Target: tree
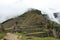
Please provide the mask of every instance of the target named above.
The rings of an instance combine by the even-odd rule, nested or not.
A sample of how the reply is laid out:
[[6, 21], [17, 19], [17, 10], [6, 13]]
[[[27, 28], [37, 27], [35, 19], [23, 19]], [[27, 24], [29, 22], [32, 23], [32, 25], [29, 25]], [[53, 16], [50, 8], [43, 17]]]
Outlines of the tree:
[[49, 27], [49, 29], [52, 33], [54, 37], [58, 38], [59, 37], [57, 33], [58, 25], [58, 24], [52, 21], [49, 21], [48, 29]]

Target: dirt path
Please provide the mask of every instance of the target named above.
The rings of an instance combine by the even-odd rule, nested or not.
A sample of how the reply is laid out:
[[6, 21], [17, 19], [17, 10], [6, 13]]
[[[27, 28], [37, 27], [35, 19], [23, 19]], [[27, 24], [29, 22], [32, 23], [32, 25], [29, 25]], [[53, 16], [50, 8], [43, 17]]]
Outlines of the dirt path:
[[2, 39], [0, 40], [5, 40], [3, 39], [9, 40], [22, 40], [22, 38], [17, 36], [17, 35], [11, 33], [7, 33], [7, 36], [6, 36]]

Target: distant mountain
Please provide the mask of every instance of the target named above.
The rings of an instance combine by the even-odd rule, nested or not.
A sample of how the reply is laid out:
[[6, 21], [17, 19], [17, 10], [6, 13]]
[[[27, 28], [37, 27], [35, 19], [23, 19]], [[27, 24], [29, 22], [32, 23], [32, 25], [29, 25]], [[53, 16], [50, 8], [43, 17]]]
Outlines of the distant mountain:
[[60, 24], [60, 13], [58, 12], [53, 14], [55, 15], [54, 16], [59, 22]]
[[57, 18], [59, 13], [54, 13], [54, 17]]

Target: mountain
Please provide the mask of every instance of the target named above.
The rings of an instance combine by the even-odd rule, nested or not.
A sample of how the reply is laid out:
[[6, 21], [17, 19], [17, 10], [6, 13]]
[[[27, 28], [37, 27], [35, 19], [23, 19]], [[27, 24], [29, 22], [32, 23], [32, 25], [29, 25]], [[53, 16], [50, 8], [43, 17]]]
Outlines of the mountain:
[[58, 21], [60, 24], [60, 13], [58, 12], [53, 14], [55, 15], [54, 16]]
[[54, 17], [57, 18], [58, 17], [58, 13], [54, 13]]
[[[22, 15], [15, 18], [10, 19], [2, 23], [3, 27], [7, 28], [5, 27], [10, 28], [12, 27], [15, 26], [22, 28], [25, 27], [29, 28], [32, 27], [34, 28], [35, 27], [40, 27], [41, 25], [41, 27], [46, 25], [47, 23], [46, 18], [42, 16], [44, 15], [41, 14], [41, 11], [33, 9], [31, 10], [30, 10], [26, 12]], [[46, 16], [46, 15], [45, 14], [45, 16]]]
[[[26, 11], [24, 14], [14, 18], [12, 18], [4, 22], [0, 25], [0, 30], [7, 32], [17, 32], [21, 33], [19, 32], [24, 33], [28, 35], [39, 36], [39, 37], [42, 36], [40, 37], [52, 36], [57, 37], [56, 30], [60, 30], [58, 29], [60, 25], [59, 25], [56, 23], [50, 20], [49, 19], [47, 15], [46, 14], [42, 14], [41, 11], [35, 9], [31, 9], [31, 10]], [[59, 31], [58, 32], [59, 34]]]

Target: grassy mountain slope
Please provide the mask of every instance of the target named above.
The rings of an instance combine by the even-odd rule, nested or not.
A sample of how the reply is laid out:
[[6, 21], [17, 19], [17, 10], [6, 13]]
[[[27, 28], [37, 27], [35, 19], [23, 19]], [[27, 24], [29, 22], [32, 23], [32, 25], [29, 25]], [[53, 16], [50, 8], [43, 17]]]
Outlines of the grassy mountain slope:
[[35, 28], [33, 27], [40, 27], [48, 25], [47, 24], [47, 20], [42, 16], [41, 11], [35, 10], [28, 10], [30, 11], [26, 12], [22, 15], [12, 19], [6, 21], [2, 23], [3, 27], [7, 28], [5, 27], [11, 27], [15, 25], [18, 27], [22, 28], [26, 26], [27, 28], [31, 27]]
[[[58, 33], [60, 32], [56, 31], [56, 27], [58, 30], [57, 25], [58, 24], [47, 19], [48, 17], [46, 16], [47, 17], [46, 19], [44, 15], [41, 14], [41, 11], [33, 9], [31, 10], [30, 10], [26, 12], [22, 15], [19, 16], [15, 18], [10, 19], [2, 23], [1, 26], [0, 26], [3, 31], [16, 32], [20, 32], [26, 34], [28, 35], [26, 36], [31, 36], [29, 35], [33, 36], [37, 36], [39, 37], [42, 36], [40, 37], [52, 36], [57, 37], [56, 32], [58, 32]], [[57, 26], [54, 26], [55, 25]], [[58, 27], [59, 27], [59, 26], [58, 25]]]

